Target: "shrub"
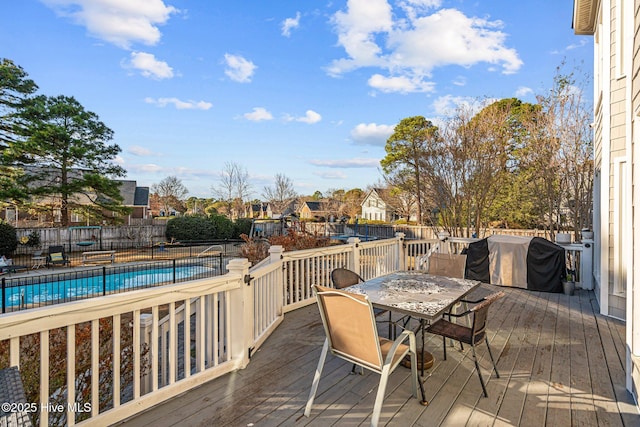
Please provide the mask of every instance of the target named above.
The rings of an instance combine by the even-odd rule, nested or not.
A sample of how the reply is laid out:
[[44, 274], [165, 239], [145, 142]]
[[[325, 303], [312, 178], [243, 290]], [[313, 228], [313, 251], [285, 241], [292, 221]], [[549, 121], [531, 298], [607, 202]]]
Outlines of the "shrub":
[[215, 239], [226, 239], [234, 237], [234, 223], [230, 219], [223, 215], [213, 214], [209, 216], [208, 220], [213, 226], [215, 230]]
[[15, 228], [9, 224], [3, 221], [0, 221], [0, 255], [10, 256], [16, 249], [18, 245], [17, 233]]
[[170, 240], [196, 241], [209, 240], [216, 238], [216, 229], [214, 224], [205, 217], [197, 216], [184, 216], [171, 218], [167, 223], [166, 234], [167, 239]]
[[272, 236], [268, 239], [271, 245], [281, 245], [284, 251], [301, 250], [328, 246], [332, 243], [329, 237], [321, 236], [316, 234], [312, 235], [303, 233], [298, 233], [295, 229], [290, 228], [286, 235]]
[[242, 234], [249, 235], [253, 221], [248, 218], [240, 218], [235, 221], [234, 228], [233, 238], [240, 238]]
[[247, 258], [249, 262], [253, 265], [268, 257], [269, 244], [263, 240], [250, 238], [246, 234], [242, 234], [240, 237], [244, 242], [241, 246], [240, 250], [242, 257]]

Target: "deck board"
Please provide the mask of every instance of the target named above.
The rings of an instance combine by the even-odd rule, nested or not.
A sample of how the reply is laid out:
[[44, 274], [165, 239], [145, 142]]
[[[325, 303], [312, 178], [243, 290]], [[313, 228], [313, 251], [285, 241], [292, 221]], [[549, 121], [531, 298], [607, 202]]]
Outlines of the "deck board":
[[[411, 396], [410, 369], [399, 368], [390, 377], [379, 425], [448, 426], [640, 426], [640, 416], [624, 383], [625, 348], [624, 343], [625, 325], [621, 321], [599, 315], [593, 292], [578, 290], [574, 296], [534, 292], [519, 289], [503, 288], [507, 296], [495, 302], [490, 311], [488, 335], [501, 377], [490, 374], [491, 364], [484, 344], [476, 348], [489, 394], [487, 399], [483, 395], [469, 348], [447, 347], [447, 361], [442, 360], [442, 341], [440, 337], [428, 336], [426, 345], [436, 358], [434, 366], [425, 373], [425, 389], [430, 405], [425, 407]], [[309, 306], [287, 314], [284, 321], [253, 357], [247, 368], [211, 381], [120, 423], [127, 426], [326, 426], [365, 426], [369, 424], [379, 376], [370, 372], [360, 375], [351, 375], [351, 364], [328, 355], [311, 416], [306, 418], [303, 413], [324, 338], [317, 307]], [[484, 284], [481, 291], [492, 292], [497, 288]]]

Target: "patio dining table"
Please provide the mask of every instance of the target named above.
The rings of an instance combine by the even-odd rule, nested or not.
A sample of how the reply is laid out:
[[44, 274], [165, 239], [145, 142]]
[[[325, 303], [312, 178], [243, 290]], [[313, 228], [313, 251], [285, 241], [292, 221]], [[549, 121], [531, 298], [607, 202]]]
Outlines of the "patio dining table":
[[[479, 286], [481, 282], [473, 280], [437, 276], [418, 271], [399, 271], [369, 280], [343, 289], [348, 292], [358, 294], [367, 295], [374, 307], [394, 311], [419, 320], [422, 331], [422, 361], [427, 360], [427, 355], [432, 356], [425, 349], [425, 327], [437, 320], [468, 294]], [[421, 365], [421, 375], [424, 376], [424, 361]]]

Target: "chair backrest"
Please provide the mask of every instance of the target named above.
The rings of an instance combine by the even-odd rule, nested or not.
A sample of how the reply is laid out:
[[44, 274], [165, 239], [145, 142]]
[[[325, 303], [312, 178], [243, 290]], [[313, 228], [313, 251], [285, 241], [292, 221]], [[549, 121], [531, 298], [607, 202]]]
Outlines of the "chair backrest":
[[348, 269], [342, 268], [337, 268], [331, 271], [331, 279], [333, 284], [336, 289], [342, 289], [356, 284], [365, 281], [358, 274]]
[[318, 304], [325, 331], [331, 352], [335, 355], [358, 364], [380, 372], [383, 365], [383, 361], [373, 308], [367, 297], [363, 295], [351, 294], [340, 290], [314, 285]]
[[64, 246], [60, 245], [55, 245], [57, 246], [50, 246], [49, 249], [48, 253], [51, 254], [56, 253], [60, 253], [64, 254]]
[[466, 255], [434, 253], [429, 256], [428, 265], [428, 274], [457, 278], [465, 278], [466, 259]]
[[64, 247], [60, 245], [61, 246], [50, 246], [49, 249], [48, 257], [49, 261], [55, 264], [60, 263], [62, 264], [67, 263], [67, 257], [64, 252]]
[[473, 319], [471, 328], [472, 330], [472, 338], [475, 344], [476, 339], [482, 339], [485, 331], [489, 307], [495, 301], [505, 295], [504, 292], [500, 291], [486, 296], [482, 302], [472, 307], [470, 311], [473, 313]]

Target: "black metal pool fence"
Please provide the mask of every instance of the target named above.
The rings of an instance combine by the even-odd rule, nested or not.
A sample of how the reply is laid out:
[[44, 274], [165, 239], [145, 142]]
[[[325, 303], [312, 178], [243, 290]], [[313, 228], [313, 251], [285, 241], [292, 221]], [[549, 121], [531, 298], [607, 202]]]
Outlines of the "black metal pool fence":
[[[175, 258], [189, 258], [221, 253], [225, 256], [240, 256], [241, 248], [244, 241], [237, 239], [219, 239], [221, 240], [166, 242], [159, 242], [152, 245], [141, 245], [134, 242], [123, 241], [106, 243], [100, 241], [92, 242], [78, 242], [74, 243], [60, 242], [56, 245], [63, 247], [71, 266], [83, 265], [83, 254], [88, 252], [103, 251], [115, 251], [115, 258], [118, 263], [160, 260]], [[49, 246], [34, 248], [20, 244], [13, 254], [14, 264], [23, 265], [29, 268], [41, 263], [36, 257], [46, 257], [49, 250]]]
[[[1, 286], [2, 313], [11, 312], [56, 304], [145, 288], [153, 287], [164, 284], [181, 282], [226, 274], [226, 266], [229, 260], [237, 256], [226, 255], [221, 252], [214, 255], [128, 264], [117, 264], [88, 267], [80, 269], [58, 268], [59, 273], [45, 274], [29, 274], [12, 277], [3, 276], [0, 280]], [[143, 281], [135, 278], [141, 274], [147, 277]], [[121, 279], [117, 280], [118, 275]]]

